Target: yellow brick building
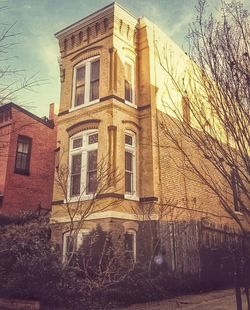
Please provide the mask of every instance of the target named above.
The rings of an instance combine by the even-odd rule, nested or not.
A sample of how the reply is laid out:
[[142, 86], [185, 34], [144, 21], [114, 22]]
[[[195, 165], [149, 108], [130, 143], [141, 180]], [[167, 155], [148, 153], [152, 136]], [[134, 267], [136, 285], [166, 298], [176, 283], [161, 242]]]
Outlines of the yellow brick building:
[[[168, 209], [164, 214], [164, 221], [197, 220], [208, 217], [219, 224], [234, 224], [233, 220], [221, 208], [216, 197], [204, 189], [204, 185], [198, 184], [176, 168], [183, 164], [183, 158], [168, 147], [168, 142], [159, 125], [159, 119], [165, 119], [167, 124], [172, 110], [166, 110], [162, 103], [163, 96], [168, 100], [165, 89], [172, 93], [173, 107], [182, 113], [182, 98], [164, 74], [155, 46], [158, 46], [160, 53], [167, 47], [167, 56], [177, 71], [181, 72], [189, 61], [186, 55], [163, 33], [153, 24], [145, 18], [136, 18], [115, 2], [56, 33], [60, 48], [61, 57], [60, 62], [61, 98], [58, 120], [58, 129], [57, 170], [53, 201], [51, 222], [52, 226], [52, 239], [62, 246], [64, 255], [67, 250], [67, 233], [74, 228], [77, 222], [82, 221], [79, 232], [87, 233], [99, 224], [107, 231], [111, 231], [118, 236], [129, 234], [128, 248], [133, 252], [135, 260], [140, 259], [140, 241], [143, 235], [140, 231], [140, 223], [145, 219], [144, 206], [156, 208], [168, 204]], [[152, 211], [149, 217], [153, 220], [159, 219], [158, 211]]]

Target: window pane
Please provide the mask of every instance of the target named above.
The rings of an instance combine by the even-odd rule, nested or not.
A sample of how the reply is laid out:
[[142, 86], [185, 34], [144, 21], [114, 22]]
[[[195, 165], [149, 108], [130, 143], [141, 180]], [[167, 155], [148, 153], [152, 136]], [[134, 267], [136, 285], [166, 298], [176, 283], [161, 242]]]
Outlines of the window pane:
[[84, 86], [80, 86], [76, 87], [75, 103], [75, 106], [78, 106], [84, 104], [84, 98], [85, 86], [83, 85]]
[[89, 151], [88, 154], [88, 171], [92, 171], [97, 169], [97, 150], [92, 150], [94, 151]]
[[75, 196], [80, 195], [80, 183], [81, 175], [79, 174], [77, 175], [72, 175], [71, 178], [71, 196]]
[[77, 246], [78, 248], [82, 246], [86, 238], [89, 234], [89, 232], [87, 231], [83, 232], [79, 232], [78, 237], [78, 242]]
[[97, 172], [95, 171], [91, 171], [93, 172], [88, 172], [87, 189], [87, 193], [95, 193], [97, 189]]
[[125, 192], [128, 193], [132, 193], [132, 174], [131, 172], [127, 172], [126, 170], [125, 175]]
[[26, 170], [27, 168], [27, 154], [17, 153], [16, 160], [16, 167], [17, 169]]
[[134, 251], [134, 235], [131, 233], [126, 233], [125, 236], [125, 247], [127, 251], [132, 252]]
[[131, 83], [132, 81], [132, 66], [130, 64], [126, 63], [125, 64], [125, 80]]
[[98, 134], [97, 133], [95, 134], [89, 135], [88, 140], [88, 144], [93, 144], [98, 142]]
[[92, 151], [88, 152], [88, 163], [87, 180], [87, 193], [93, 193], [96, 191], [97, 187], [97, 150]]
[[76, 86], [82, 85], [85, 84], [85, 66], [78, 68], [76, 74]]
[[25, 153], [27, 154], [28, 152], [29, 144], [26, 142], [18, 142], [18, 152]]
[[81, 172], [81, 154], [77, 154], [79, 155], [73, 155], [72, 158], [71, 173], [72, 174], [77, 174]]
[[91, 63], [91, 68], [90, 85], [90, 101], [94, 100], [99, 98], [99, 67], [100, 61], [98, 60], [96, 61]]
[[133, 143], [133, 139], [132, 136], [128, 135], [125, 135], [125, 144], [130, 145], [134, 144]]
[[128, 102], [132, 102], [132, 87], [130, 83], [129, 82], [125, 80], [125, 100], [130, 101]]
[[98, 60], [96, 61], [91, 63], [91, 81], [99, 80], [99, 65], [100, 61]]
[[95, 100], [99, 98], [99, 80], [93, 82], [91, 82], [90, 89], [90, 101], [91, 101]]
[[66, 254], [69, 254], [74, 252], [76, 247], [76, 238], [75, 234], [74, 236], [70, 236], [68, 235], [65, 237], [66, 241]]
[[125, 152], [125, 170], [128, 171], [132, 172], [132, 153], [128, 152]]
[[73, 140], [73, 149], [77, 148], [82, 147], [82, 138], [78, 138], [78, 139]]

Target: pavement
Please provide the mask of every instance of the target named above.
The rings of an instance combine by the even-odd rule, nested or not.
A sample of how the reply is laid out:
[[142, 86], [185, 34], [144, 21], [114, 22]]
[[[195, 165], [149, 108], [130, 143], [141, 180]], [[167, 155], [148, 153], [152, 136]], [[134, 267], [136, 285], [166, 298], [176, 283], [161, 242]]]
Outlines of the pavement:
[[[129, 307], [120, 309], [121, 310], [168, 310], [183, 309], [188, 310], [186, 309], [209, 310], [236, 310], [236, 302], [234, 292], [231, 288], [227, 290], [213, 291], [211, 292], [192, 295], [187, 295], [169, 299], [160, 301], [133, 305]], [[247, 310], [247, 306], [246, 299], [244, 293], [242, 293], [243, 310]]]

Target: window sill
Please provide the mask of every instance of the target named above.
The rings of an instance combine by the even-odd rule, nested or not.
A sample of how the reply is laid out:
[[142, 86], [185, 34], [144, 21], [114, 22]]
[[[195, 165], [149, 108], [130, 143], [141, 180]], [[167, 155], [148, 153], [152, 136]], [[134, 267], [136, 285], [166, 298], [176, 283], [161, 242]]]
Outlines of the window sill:
[[16, 169], [15, 169], [14, 173], [17, 174], [26, 176], [30, 176], [30, 172], [28, 171], [24, 171]]
[[136, 201], [139, 201], [139, 197], [135, 195], [125, 194], [124, 195], [124, 199]]
[[125, 104], [132, 107], [136, 109], [138, 108], [137, 105], [129, 101], [125, 100]]
[[95, 99], [97, 100], [94, 100], [85, 104], [80, 105], [70, 108], [69, 111], [70, 112], [86, 107], [87, 107], [100, 102], [100, 99]]
[[83, 194], [85, 195], [74, 197], [69, 197], [68, 199], [64, 199], [64, 203], [69, 203], [78, 202], [85, 201], [93, 199], [95, 195], [93, 194], [88, 194], [90, 195]]

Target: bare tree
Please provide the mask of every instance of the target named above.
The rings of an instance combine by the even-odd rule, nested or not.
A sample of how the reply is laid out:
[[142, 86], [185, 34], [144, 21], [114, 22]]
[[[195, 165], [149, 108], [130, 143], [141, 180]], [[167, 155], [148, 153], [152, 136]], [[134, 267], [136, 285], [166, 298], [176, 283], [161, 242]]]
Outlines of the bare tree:
[[[6, 24], [0, 23], [0, 106], [11, 101], [15, 101], [17, 94], [24, 90], [28, 90], [30, 91], [41, 84], [43, 80], [39, 80], [36, 78], [37, 74], [35, 74], [28, 76], [25, 75], [24, 69], [20, 69], [13, 66], [12, 61], [19, 55], [12, 55], [14, 50], [17, 45], [17, 41], [20, 34], [16, 30], [16, 24], [14, 23]], [[0, 6], [0, 16], [8, 10], [7, 6]]]
[[[69, 237], [69, 248], [74, 248], [75, 239], [80, 230], [83, 226], [88, 217], [96, 213], [105, 211], [110, 209], [114, 206], [118, 206], [121, 202], [120, 198], [109, 198], [105, 199], [106, 194], [110, 193], [110, 183], [112, 182], [117, 183], [121, 178], [120, 174], [116, 171], [112, 171], [108, 163], [107, 157], [102, 157], [98, 163], [96, 169], [97, 173], [95, 178], [92, 179], [91, 192], [89, 190], [89, 184], [87, 183], [78, 196], [71, 196], [70, 191], [71, 173], [68, 164], [62, 163], [66, 152], [62, 152], [62, 155], [59, 160], [56, 168], [55, 181], [64, 199], [63, 210], [68, 219], [69, 225], [68, 229]], [[65, 266], [71, 263], [75, 250], [71, 253], [68, 253], [64, 259]]]
[[[246, 243], [249, 232], [250, 200], [249, 190], [250, 178], [250, 92], [250, 32], [249, 15], [240, 2], [232, 1], [230, 3], [222, 2], [221, 7], [216, 16], [212, 15], [206, 16], [207, 0], [199, 0], [197, 7], [197, 17], [195, 22], [191, 24], [188, 36], [190, 48], [190, 52], [186, 67], [181, 73], [177, 72], [170, 59], [156, 45], [156, 49], [160, 63], [165, 75], [182, 99], [180, 108], [176, 108], [176, 100], [166, 82], [166, 90], [169, 100], [162, 99], [163, 105], [173, 116], [163, 116], [159, 126], [169, 143], [168, 147], [172, 147], [180, 153], [185, 164], [184, 169], [192, 180], [205, 185], [209, 192], [217, 198], [220, 205], [237, 224], [243, 236], [243, 249], [245, 260], [244, 268], [248, 268]], [[240, 303], [238, 297], [238, 309], [241, 309]], [[247, 294], [249, 307], [249, 298]], [[246, 284], [246, 292], [248, 288]]]
[[89, 218], [99, 212], [103, 212], [109, 210], [114, 206], [118, 207], [123, 201], [119, 198], [107, 197], [112, 185], [120, 182], [121, 176], [119, 172], [110, 168], [107, 157], [102, 157], [97, 164], [97, 170], [96, 180], [92, 179], [92, 188], [95, 190], [86, 195], [89, 191], [89, 184], [82, 190], [78, 197], [71, 197], [70, 192], [70, 184], [71, 174], [70, 169], [67, 164], [61, 163], [65, 153], [63, 152], [56, 168], [55, 181], [64, 198], [63, 211], [65, 215], [68, 219], [67, 230], [68, 241], [67, 248], [63, 256], [63, 263], [65, 267], [72, 266], [82, 275], [87, 286], [90, 290], [107, 288], [123, 280], [134, 268], [134, 260], [126, 257], [126, 253], [123, 238], [116, 238], [112, 232], [103, 231], [99, 225], [94, 229], [85, 234], [80, 246], [76, 243], [78, 235], [84, 227], [84, 225]]

